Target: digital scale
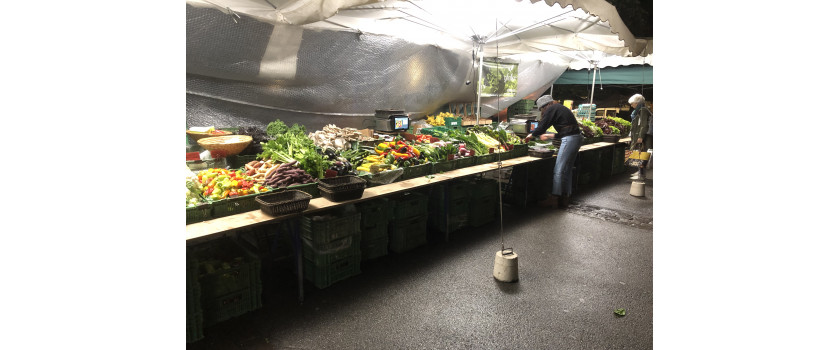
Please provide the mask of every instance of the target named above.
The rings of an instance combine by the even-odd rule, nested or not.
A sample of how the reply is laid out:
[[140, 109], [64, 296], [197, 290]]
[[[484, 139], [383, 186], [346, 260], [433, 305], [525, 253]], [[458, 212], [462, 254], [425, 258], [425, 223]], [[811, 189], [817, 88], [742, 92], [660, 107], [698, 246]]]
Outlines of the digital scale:
[[393, 133], [391, 132], [407, 131], [410, 126], [410, 117], [401, 110], [390, 109], [388, 110], [376, 110], [375, 119], [375, 131]]

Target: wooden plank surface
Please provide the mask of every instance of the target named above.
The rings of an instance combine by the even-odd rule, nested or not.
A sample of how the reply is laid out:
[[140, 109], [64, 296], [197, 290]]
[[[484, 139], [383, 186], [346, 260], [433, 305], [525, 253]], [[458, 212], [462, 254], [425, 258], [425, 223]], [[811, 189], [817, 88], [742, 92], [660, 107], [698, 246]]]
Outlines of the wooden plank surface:
[[[252, 226], [278, 222], [301, 215], [306, 215], [348, 204], [359, 202], [378, 197], [392, 194], [443, 182], [458, 178], [495, 170], [499, 168], [498, 161], [454, 170], [429, 177], [421, 177], [365, 189], [362, 197], [358, 199], [339, 202], [332, 202], [325, 198], [315, 198], [311, 200], [308, 207], [305, 211], [293, 214], [278, 216], [268, 215], [259, 210], [243, 213], [186, 225], [186, 240], [188, 244], [194, 244], [223, 236], [236, 230]], [[536, 157], [524, 156], [502, 161], [502, 168], [524, 164], [545, 159]], [[601, 142], [582, 146], [580, 151], [595, 149], [615, 145], [611, 143]]]

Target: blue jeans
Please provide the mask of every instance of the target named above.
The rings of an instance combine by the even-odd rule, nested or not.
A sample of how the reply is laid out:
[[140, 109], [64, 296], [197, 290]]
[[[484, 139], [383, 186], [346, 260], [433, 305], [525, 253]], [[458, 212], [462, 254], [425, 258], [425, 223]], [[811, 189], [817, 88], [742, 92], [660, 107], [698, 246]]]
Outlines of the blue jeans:
[[572, 175], [572, 171], [576, 157], [583, 141], [583, 136], [579, 134], [566, 136], [561, 138], [562, 142], [558, 149], [553, 175], [553, 183], [552, 194], [557, 196], [564, 195], [571, 195], [573, 186]]

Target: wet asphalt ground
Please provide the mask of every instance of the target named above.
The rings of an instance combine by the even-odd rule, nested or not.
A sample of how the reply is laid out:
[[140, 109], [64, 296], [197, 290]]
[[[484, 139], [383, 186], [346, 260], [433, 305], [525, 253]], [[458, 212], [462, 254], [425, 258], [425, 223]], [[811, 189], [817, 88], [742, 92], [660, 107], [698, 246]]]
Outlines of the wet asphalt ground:
[[[263, 308], [204, 329], [204, 339], [187, 345], [188, 349], [593, 349], [651, 349], [653, 345], [653, 169], [648, 172], [645, 197], [630, 197], [629, 173], [614, 175], [590, 186], [578, 189], [569, 208], [563, 209], [533, 205], [526, 209], [504, 206], [503, 235], [498, 220], [484, 226], [453, 232], [448, 242], [436, 241], [402, 254], [392, 254], [361, 263], [361, 274], [320, 290], [306, 282], [304, 302], [298, 302], [296, 278], [290, 261], [279, 261], [268, 278], [263, 278]], [[506, 246], [518, 253], [519, 282], [502, 284], [493, 278], [494, 255], [502, 246], [502, 235]], [[613, 312], [621, 307], [627, 313], [620, 317]]]

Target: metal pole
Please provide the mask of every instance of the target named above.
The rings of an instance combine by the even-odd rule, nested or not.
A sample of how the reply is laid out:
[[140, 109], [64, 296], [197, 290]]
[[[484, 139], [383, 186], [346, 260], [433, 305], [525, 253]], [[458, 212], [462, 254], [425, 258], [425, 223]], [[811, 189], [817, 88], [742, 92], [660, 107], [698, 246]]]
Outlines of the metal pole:
[[476, 87], [477, 91], [477, 112], [476, 116], [477, 120], [481, 118], [481, 89], [483, 82], [482, 74], [483, 62], [483, 49], [484, 45], [479, 43], [479, 58], [480, 60], [478, 74], [478, 82]]
[[[596, 78], [598, 69], [597, 64], [595, 64], [595, 67], [593, 77], [592, 87], [590, 101], [590, 106], [593, 102], [594, 98], [594, 94], [595, 78]], [[591, 106], [590, 107], [591, 109]]]

